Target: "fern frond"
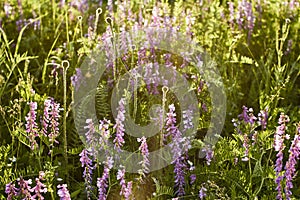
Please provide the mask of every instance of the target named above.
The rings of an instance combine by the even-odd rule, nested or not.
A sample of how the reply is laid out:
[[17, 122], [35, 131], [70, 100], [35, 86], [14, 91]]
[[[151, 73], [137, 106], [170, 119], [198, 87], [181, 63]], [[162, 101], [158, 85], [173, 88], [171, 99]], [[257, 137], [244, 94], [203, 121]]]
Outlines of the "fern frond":
[[96, 113], [97, 117], [99, 120], [105, 118], [107, 118], [107, 120], [110, 116], [110, 111], [111, 109], [109, 103], [108, 90], [106, 85], [102, 83], [99, 83], [97, 88], [96, 90], [95, 101]]

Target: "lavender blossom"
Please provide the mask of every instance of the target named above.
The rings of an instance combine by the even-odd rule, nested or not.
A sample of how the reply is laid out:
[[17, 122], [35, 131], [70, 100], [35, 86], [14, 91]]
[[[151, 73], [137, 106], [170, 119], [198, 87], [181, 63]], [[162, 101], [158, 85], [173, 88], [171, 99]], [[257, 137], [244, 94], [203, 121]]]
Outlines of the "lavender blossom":
[[125, 114], [125, 98], [121, 98], [120, 102], [119, 100], [119, 105], [117, 109], [118, 111], [117, 117], [116, 119], [116, 123], [114, 127], [116, 130], [116, 136], [114, 140], [113, 139], [114, 144], [114, 148], [119, 152], [121, 151], [121, 148], [125, 142], [123, 138], [125, 130], [124, 126]]
[[37, 143], [35, 139], [38, 135], [38, 131], [37, 129], [38, 127], [36, 121], [36, 115], [37, 103], [35, 102], [30, 102], [29, 105], [30, 109], [26, 117], [25, 116], [26, 122], [26, 132], [28, 135], [29, 140], [31, 144], [31, 148], [33, 151], [36, 147], [37, 149]]
[[297, 133], [295, 136], [291, 146], [289, 150], [289, 157], [287, 162], [285, 166], [285, 175], [284, 173], [286, 180], [285, 189], [286, 199], [288, 200], [292, 199], [290, 198], [292, 194], [291, 190], [293, 187], [293, 185], [292, 180], [296, 173], [296, 168], [297, 160], [299, 160], [300, 152], [300, 125], [299, 123], [297, 129]]
[[262, 127], [262, 130], [265, 130], [267, 125], [268, 115], [268, 108], [264, 109], [266, 110], [261, 110], [259, 114], [258, 115], [258, 121], [259, 125], [263, 126]]
[[109, 152], [107, 152], [109, 150], [105, 149], [108, 147], [109, 141], [108, 141], [111, 135], [110, 136], [110, 132], [109, 127], [111, 122], [109, 121], [111, 120], [106, 120], [105, 118], [102, 120], [100, 120], [99, 128], [100, 134], [99, 142], [100, 150], [104, 149], [106, 151], [107, 155], [106, 153], [107, 156]]
[[80, 68], [76, 68], [76, 70], [75, 68], [76, 74], [71, 77], [71, 80], [72, 84], [76, 91], [78, 90], [81, 84], [81, 82], [83, 78], [82, 72], [81, 72]]
[[59, 142], [55, 139], [58, 137], [59, 133], [59, 122], [60, 114], [59, 116], [60, 109], [60, 105], [59, 103], [55, 103], [53, 99], [51, 105], [51, 110], [49, 114], [50, 116], [50, 126], [49, 124], [50, 129], [50, 133], [48, 135], [51, 147], [52, 145], [53, 147], [53, 142], [57, 143]]
[[147, 143], [146, 138], [144, 135], [142, 138], [138, 138], [137, 141], [141, 143], [140, 148], [139, 146], [139, 151], [140, 151], [143, 157], [143, 160], [140, 162], [139, 163], [142, 167], [141, 171], [140, 172], [141, 175], [144, 176], [149, 172], [149, 168], [150, 164], [149, 159], [149, 154], [148, 147]]
[[174, 164], [175, 182], [175, 186], [177, 189], [176, 194], [179, 196], [184, 196], [185, 194], [185, 192], [184, 187], [186, 183], [185, 182], [185, 170], [187, 167], [186, 163], [185, 162], [185, 157], [183, 156], [176, 159], [176, 160], [171, 163]]
[[207, 196], [206, 193], [207, 190], [203, 185], [199, 191], [199, 198], [202, 200], [203, 199]]
[[71, 198], [69, 192], [67, 188], [67, 184], [61, 184], [63, 185], [59, 185], [56, 187], [60, 190], [57, 191], [57, 193], [60, 198], [60, 200], [71, 200]]
[[131, 181], [127, 183], [127, 187], [126, 187], [124, 195], [125, 199], [125, 200], [129, 200], [132, 195], [132, 181]]
[[8, 196], [7, 199], [8, 200], [12, 200], [13, 198], [14, 197], [18, 195], [18, 190], [12, 182], [11, 182], [7, 184], [6, 183], [5, 192]]
[[99, 192], [98, 200], [106, 200], [107, 197], [106, 192], [108, 185], [108, 181], [110, 169], [111, 169], [113, 165], [113, 161], [112, 157], [108, 157], [108, 158], [105, 164], [102, 177], [97, 179], [97, 185]]
[[89, 157], [93, 155], [92, 154], [91, 151], [87, 150], [88, 149], [83, 149], [81, 153], [79, 154], [80, 156], [80, 160], [82, 167], [84, 167], [83, 177], [85, 181], [86, 190], [87, 194], [87, 198], [90, 199], [90, 192], [92, 189], [91, 182], [92, 184], [92, 175], [94, 167], [93, 164], [93, 160]]
[[92, 119], [86, 119], [86, 122], [87, 126], [84, 126], [84, 129], [87, 129], [87, 132], [85, 134], [87, 142], [88, 145], [92, 145], [92, 147], [95, 141], [96, 143], [95, 138], [95, 134], [94, 136], [95, 130], [94, 124]]
[[234, 3], [232, 2], [228, 2], [229, 9], [230, 15], [230, 17], [229, 22], [231, 27], [233, 28], [234, 24], [235, 15], [234, 17], [235, 14], [234, 9]]
[[87, 0], [74, 0], [70, 1], [70, 6], [75, 8], [82, 13], [83, 13], [88, 9], [88, 5], [89, 5]]
[[196, 175], [195, 174], [191, 174], [190, 177], [190, 184], [192, 185], [196, 180]]
[[9, 3], [5, 2], [4, 5], [4, 11], [7, 18], [9, 18], [11, 16], [13, 8], [12, 7]]
[[120, 166], [121, 169], [118, 170], [117, 175], [117, 180], [121, 181], [120, 182], [121, 189], [120, 192], [121, 197], [122, 195], [124, 196], [126, 200], [129, 200], [132, 195], [132, 181], [131, 181], [126, 184], [125, 177], [125, 170], [124, 166]]
[[288, 116], [284, 115], [284, 113], [281, 113], [278, 123], [279, 125], [276, 130], [274, 137], [275, 137], [274, 141], [274, 145], [275, 151], [277, 151], [278, 152], [276, 156], [277, 157], [276, 161], [275, 168], [276, 177], [275, 182], [277, 185], [276, 189], [278, 194], [277, 193], [276, 199], [282, 199], [282, 189], [281, 182], [283, 179], [283, 175], [280, 175], [281, 172], [283, 167], [283, 151], [285, 147], [284, 142], [285, 132], [286, 128], [286, 124], [289, 120]]
[[123, 166], [119, 166], [123, 169], [119, 169], [117, 173], [117, 180], [121, 181], [120, 182], [121, 187], [120, 194], [120, 195], [124, 195], [125, 193], [126, 188], [125, 175], [125, 170]]
[[249, 112], [247, 107], [245, 106], [241, 107], [243, 108], [243, 112], [239, 115], [238, 116], [239, 120], [242, 120], [247, 123], [250, 122], [249, 115], [248, 117], [248, 112]]
[[175, 182], [175, 187], [177, 187], [177, 189], [176, 194], [179, 196], [183, 196], [185, 193], [184, 189], [185, 183], [185, 170], [187, 167], [186, 163], [186, 159], [182, 153], [183, 145], [182, 143], [184, 140], [180, 131], [176, 126], [176, 117], [175, 108], [174, 104], [170, 104], [172, 105], [169, 105], [169, 112], [167, 113], [166, 126], [167, 136], [171, 135], [172, 139], [171, 148], [172, 149], [173, 157], [172, 164], [174, 164]]
[[25, 180], [21, 177], [18, 181], [18, 185], [20, 186], [19, 193], [21, 196], [22, 198], [22, 196], [26, 198], [24, 199], [30, 199], [32, 198], [31, 193], [33, 191], [30, 185], [32, 184], [32, 180], [31, 179], [27, 180]]
[[206, 161], [207, 165], [210, 165], [211, 162], [214, 154], [214, 152], [212, 148], [210, 146], [206, 145], [204, 149], [202, 151], [206, 153]]
[[189, 110], [184, 110], [183, 113], [183, 118], [184, 130], [186, 131], [193, 128], [193, 121], [192, 123], [193, 117], [193, 112], [190, 108]]
[[32, 196], [32, 199], [36, 199], [43, 200], [44, 198], [42, 194], [43, 193], [47, 193], [47, 186], [41, 182], [42, 181], [38, 178], [36, 178], [36, 186], [31, 189], [36, 193]]

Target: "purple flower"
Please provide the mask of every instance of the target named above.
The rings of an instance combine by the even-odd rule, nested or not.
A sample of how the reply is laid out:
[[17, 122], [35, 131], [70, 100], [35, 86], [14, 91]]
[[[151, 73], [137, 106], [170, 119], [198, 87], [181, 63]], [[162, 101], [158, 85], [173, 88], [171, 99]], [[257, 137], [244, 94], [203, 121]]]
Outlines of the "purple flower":
[[110, 120], [106, 120], [105, 118], [102, 120], [100, 120], [99, 129], [100, 133], [99, 142], [100, 149], [99, 150], [105, 149], [105, 150], [108, 156], [109, 153], [107, 149], [105, 148], [108, 147], [109, 141], [108, 141], [111, 135], [110, 134], [109, 125], [110, 127]]
[[266, 110], [261, 110], [259, 114], [258, 115], [258, 120], [259, 118], [258, 123], [262, 126], [262, 130], [266, 129], [268, 117], [268, 108], [264, 109]]
[[116, 120], [116, 123], [114, 127], [116, 130], [116, 136], [114, 140], [113, 141], [115, 145], [114, 144], [115, 151], [116, 149], [119, 153], [121, 150], [121, 148], [125, 142], [123, 138], [125, 130], [124, 126], [125, 114], [125, 98], [121, 98], [120, 102], [119, 100], [119, 105], [117, 109], [118, 112]]
[[53, 147], [53, 142], [57, 143], [59, 142], [55, 139], [58, 137], [59, 133], [59, 120], [60, 116], [59, 114], [60, 110], [60, 105], [59, 103], [55, 103], [54, 100], [52, 100], [51, 105], [51, 110], [49, 114], [50, 116], [49, 121], [50, 119], [50, 126], [49, 124], [50, 129], [50, 133], [48, 135], [51, 147], [52, 145]]
[[137, 141], [141, 143], [140, 148], [139, 146], [139, 151], [140, 151], [143, 157], [143, 160], [140, 162], [139, 163], [142, 167], [140, 174], [144, 176], [149, 172], [149, 168], [150, 164], [149, 159], [149, 154], [148, 147], [147, 143], [146, 138], [144, 135], [142, 138], [137, 138]]
[[88, 9], [88, 5], [89, 5], [87, 0], [74, 0], [70, 1], [70, 6], [75, 8], [82, 13], [83, 13]]
[[206, 145], [204, 149], [202, 151], [206, 153], [206, 159], [207, 165], [210, 165], [211, 162], [214, 154], [214, 152], [210, 146]]
[[176, 159], [175, 162], [173, 160], [172, 164], [174, 164], [175, 182], [175, 186], [177, 189], [176, 194], [179, 196], [184, 196], [185, 194], [184, 185], [185, 187], [185, 170], [187, 167], [186, 163], [185, 162], [185, 157], [183, 156]]
[[125, 200], [129, 200], [131, 195], [132, 195], [132, 181], [131, 181], [127, 183], [127, 188], [126, 186], [124, 194]]
[[79, 153], [80, 157], [80, 161], [83, 168], [84, 167], [83, 177], [85, 181], [86, 190], [87, 194], [87, 198], [90, 199], [90, 192], [92, 189], [91, 182], [92, 184], [92, 175], [94, 167], [93, 164], [93, 160], [89, 157], [93, 155], [92, 154], [89, 150], [85, 149], [84, 148], [80, 154]]
[[232, 28], [233, 28], [234, 24], [235, 15], [234, 17], [235, 14], [234, 9], [234, 3], [232, 2], [228, 2], [229, 9], [230, 15], [230, 17], [229, 22]]
[[176, 117], [175, 108], [174, 104], [170, 104], [172, 105], [169, 105], [169, 111], [167, 114], [166, 124], [165, 127], [167, 132], [166, 136], [170, 136], [172, 137], [171, 150], [172, 148], [173, 157], [172, 164], [174, 164], [175, 182], [175, 186], [177, 189], [176, 194], [179, 196], [183, 196], [185, 193], [184, 189], [185, 183], [185, 169], [187, 168], [186, 159], [185, 155], [181, 155], [187, 152], [188, 146], [188, 145], [185, 140], [187, 138], [182, 138], [182, 135], [180, 131], [176, 126]]
[[283, 151], [285, 147], [284, 143], [284, 139], [285, 135], [286, 125], [285, 123], [289, 121], [288, 116], [284, 115], [284, 113], [281, 113], [278, 123], [279, 125], [276, 130], [274, 137], [274, 145], [275, 151], [277, 151], [278, 152], [276, 156], [277, 157], [276, 161], [275, 168], [276, 177], [275, 182], [277, 185], [276, 189], [278, 194], [277, 195], [276, 199], [282, 199], [282, 190], [281, 181], [283, 180], [283, 176], [281, 175], [280, 174], [282, 170], [283, 166]]
[[292, 194], [291, 190], [293, 187], [292, 180], [296, 172], [296, 168], [297, 160], [299, 160], [300, 152], [300, 125], [299, 123], [297, 129], [297, 133], [295, 136], [291, 146], [289, 150], [289, 157], [287, 162], [285, 166], [285, 175], [284, 173], [286, 180], [285, 189], [286, 199], [288, 200], [292, 199], [290, 197]]
[[125, 177], [125, 170], [124, 166], [120, 166], [121, 169], [118, 170], [117, 175], [117, 180], [121, 181], [120, 182], [121, 189], [120, 192], [121, 197], [122, 195], [124, 196], [126, 200], [129, 200], [131, 195], [132, 195], [132, 181], [131, 181], [126, 184]]
[[96, 142], [95, 139], [95, 134], [94, 136], [95, 130], [94, 124], [92, 119], [86, 119], [86, 122], [87, 126], [84, 126], [84, 129], [87, 129], [87, 132], [85, 134], [88, 146], [89, 145], [93, 145], [94, 142]]
[[75, 71], [76, 69], [76, 74], [71, 77], [71, 80], [72, 84], [76, 91], [78, 90], [80, 85], [83, 78], [83, 76], [80, 68], [76, 68]]
[[60, 198], [60, 200], [71, 200], [71, 198], [69, 192], [67, 188], [67, 184], [61, 184], [63, 185], [59, 185], [56, 187], [60, 190], [57, 191], [57, 193]]
[[206, 189], [203, 185], [199, 191], [199, 197], [201, 200], [205, 198], [204, 197], [208, 196], [206, 194], [207, 189]]
[[125, 192], [126, 187], [125, 176], [125, 168], [123, 166], [119, 166], [123, 169], [119, 169], [117, 173], [117, 180], [121, 181], [120, 182], [121, 188], [120, 195], [123, 195]]
[[192, 185], [196, 180], [196, 175], [195, 174], [191, 174], [190, 177], [190, 184]]
[[243, 108], [243, 112], [239, 115], [238, 116], [239, 120], [242, 120], [246, 122], [247, 124], [250, 120], [249, 119], [248, 112], [249, 112], [247, 107], [245, 106], [241, 107]]
[[9, 3], [5, 2], [4, 5], [4, 11], [7, 18], [9, 18], [12, 13], [13, 8], [12, 7]]
[[105, 164], [102, 177], [97, 179], [97, 186], [99, 191], [98, 200], [106, 200], [107, 197], [106, 194], [107, 191], [106, 190], [108, 186], [108, 181], [110, 169], [111, 169], [113, 165], [113, 161], [112, 157], [108, 157], [108, 158]]
[[26, 131], [31, 144], [31, 149], [33, 150], [37, 147], [37, 143], [35, 139], [38, 135], [38, 131], [37, 129], [38, 127], [36, 121], [36, 115], [37, 103], [35, 102], [30, 102], [29, 105], [30, 109], [26, 117], [25, 116], [26, 124]]
[[25, 180], [21, 177], [18, 181], [18, 185], [20, 186], [19, 193], [21, 196], [22, 198], [22, 196], [26, 198], [24, 199], [31, 199], [32, 197], [30, 193], [32, 192], [32, 189], [30, 185], [32, 184], [32, 180], [31, 179], [27, 180]]
[[36, 186], [31, 189], [35, 192], [35, 195], [32, 196], [32, 199], [36, 199], [43, 200], [44, 198], [42, 194], [42, 193], [46, 193], [47, 191], [46, 185], [42, 183], [40, 179], [38, 178], [36, 178]]
[[185, 131], [193, 128], [193, 121], [192, 123], [193, 117], [193, 111], [191, 110], [184, 110], [183, 113], [183, 119], [184, 129]]
[[12, 182], [11, 182], [7, 184], [6, 183], [5, 192], [8, 196], [7, 199], [8, 200], [12, 200], [14, 196], [17, 196], [18, 194], [18, 190]]

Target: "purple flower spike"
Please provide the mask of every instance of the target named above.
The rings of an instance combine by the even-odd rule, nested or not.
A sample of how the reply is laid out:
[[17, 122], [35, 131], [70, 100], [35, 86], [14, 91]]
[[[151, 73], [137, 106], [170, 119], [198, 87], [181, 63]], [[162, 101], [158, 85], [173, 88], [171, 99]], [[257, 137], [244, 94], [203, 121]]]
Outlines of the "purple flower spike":
[[60, 114], [59, 116], [60, 109], [60, 105], [59, 103], [55, 103], [53, 99], [51, 105], [51, 110], [49, 114], [50, 116], [50, 123], [49, 128], [50, 126], [50, 132], [48, 136], [49, 138], [50, 143], [53, 147], [53, 142], [57, 143], [59, 142], [55, 139], [58, 137], [59, 133], [59, 122]]
[[113, 142], [114, 142], [115, 146], [114, 144], [115, 151], [116, 149], [119, 153], [121, 150], [121, 148], [125, 142], [123, 138], [125, 130], [124, 126], [125, 114], [125, 98], [122, 98], [119, 102], [117, 118], [116, 119], [116, 123], [114, 127], [116, 130], [116, 136]]
[[291, 190], [293, 187], [293, 185], [292, 180], [295, 175], [296, 171], [296, 168], [297, 160], [299, 160], [300, 152], [300, 125], [299, 123], [297, 129], [297, 133], [295, 136], [291, 146], [289, 150], [289, 157], [287, 162], [285, 166], [285, 174], [286, 180], [285, 189], [286, 199], [288, 200], [292, 199], [290, 198], [292, 194]]
[[211, 162], [213, 157], [214, 153], [213, 149], [209, 146], [206, 146], [202, 151], [206, 153], [206, 159], [207, 165], [210, 165]]
[[88, 130], [87, 131], [86, 134], [85, 132], [87, 143], [87, 144], [92, 146], [96, 141], [94, 141], [96, 138], [94, 134], [95, 133], [95, 129], [94, 124], [92, 120], [93, 119], [86, 119], [86, 124], [88, 125], [83, 128]]
[[143, 176], [149, 172], [149, 168], [150, 164], [149, 159], [149, 155], [148, 146], [146, 141], [146, 137], [144, 136], [141, 138], [139, 138], [136, 140], [142, 144], [140, 145], [139, 149], [143, 157], [143, 160], [139, 163], [142, 167], [140, 174]]
[[277, 151], [278, 152], [276, 156], [277, 157], [275, 165], [275, 169], [276, 177], [275, 182], [277, 185], [276, 189], [277, 191], [277, 195], [276, 199], [282, 199], [282, 190], [281, 181], [283, 180], [284, 176], [279, 174], [281, 173], [283, 166], [283, 150], [285, 149], [284, 140], [285, 136], [286, 124], [289, 120], [288, 116], [284, 115], [284, 113], [281, 113], [278, 123], [279, 125], [276, 130], [274, 137], [274, 145], [275, 151]]
[[32, 199], [32, 197], [30, 193], [32, 192], [32, 189], [30, 185], [32, 184], [32, 180], [31, 179], [27, 180], [25, 180], [21, 177], [18, 182], [18, 183], [20, 187], [19, 192], [21, 193], [19, 193], [20, 195], [25, 197], [25, 199]]
[[8, 200], [12, 200], [13, 198], [14, 197], [18, 195], [18, 190], [12, 182], [11, 182], [7, 184], [6, 183], [5, 192], [8, 196], [7, 199]]
[[81, 72], [80, 68], [76, 68], [76, 74], [71, 77], [71, 80], [72, 84], [76, 91], [78, 90], [81, 84], [81, 82], [83, 78], [82, 72]]
[[206, 193], [207, 190], [203, 185], [199, 191], [199, 198], [202, 200], [203, 199], [207, 196]]
[[84, 166], [83, 178], [85, 179], [85, 183], [87, 195], [87, 198], [90, 199], [90, 193], [92, 189], [91, 182], [92, 184], [92, 175], [94, 167], [93, 164], [93, 160], [89, 157], [93, 155], [92, 154], [89, 150], [85, 149], [83, 149], [83, 151], [79, 154], [80, 156], [80, 161], [82, 165], [83, 168]]
[[97, 179], [97, 185], [99, 192], [98, 200], [106, 200], [107, 196], [106, 192], [108, 185], [108, 181], [110, 169], [112, 168], [113, 164], [113, 159], [110, 157], [109, 156], [105, 164], [102, 177]]
[[47, 193], [47, 188], [45, 184], [43, 184], [39, 178], [36, 178], [36, 186], [31, 189], [35, 192], [35, 195], [32, 196], [32, 199], [44, 200], [44, 198], [42, 194], [43, 193]]
[[196, 180], [196, 176], [197, 175], [193, 174], [191, 175], [190, 176], [190, 184], [192, 185]]
[[56, 187], [60, 190], [57, 191], [57, 193], [60, 198], [60, 200], [71, 200], [71, 198], [69, 192], [67, 188], [67, 184], [61, 184], [63, 185], [59, 185]]
[[26, 131], [31, 144], [31, 148], [33, 151], [36, 147], [37, 149], [37, 143], [35, 139], [38, 135], [38, 131], [37, 129], [38, 127], [36, 121], [36, 115], [37, 103], [35, 102], [30, 102], [29, 105], [30, 109], [26, 117], [25, 116], [26, 122]]
[[268, 115], [268, 108], [264, 109], [266, 110], [261, 110], [259, 114], [258, 115], [258, 123], [262, 126], [262, 130], [265, 130], [267, 125]]

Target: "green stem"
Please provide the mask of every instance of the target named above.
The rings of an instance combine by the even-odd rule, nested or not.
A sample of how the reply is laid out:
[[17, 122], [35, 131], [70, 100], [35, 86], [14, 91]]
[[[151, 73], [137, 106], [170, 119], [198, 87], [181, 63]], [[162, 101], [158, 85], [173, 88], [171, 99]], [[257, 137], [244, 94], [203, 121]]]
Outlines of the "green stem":
[[66, 121], [67, 115], [67, 84], [66, 77], [67, 71], [69, 67], [69, 62], [65, 60], [62, 62], [63, 74], [63, 87], [64, 91], [63, 98], [63, 136], [64, 140], [63, 141], [64, 153], [64, 157], [66, 169], [67, 178], [67, 182], [69, 181], [68, 166], [67, 148], [67, 119]]

